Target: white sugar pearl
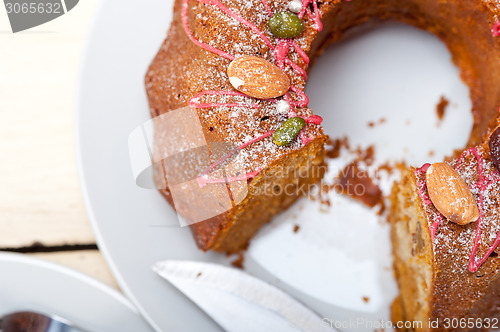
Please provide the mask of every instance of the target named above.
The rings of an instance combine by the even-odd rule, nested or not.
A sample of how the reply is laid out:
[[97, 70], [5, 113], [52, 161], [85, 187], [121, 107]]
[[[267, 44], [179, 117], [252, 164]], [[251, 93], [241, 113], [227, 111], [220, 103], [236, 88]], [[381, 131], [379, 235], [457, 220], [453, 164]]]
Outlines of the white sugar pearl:
[[289, 3], [289, 7], [290, 11], [295, 12], [293, 13], [298, 13], [302, 10], [303, 6], [302, 4], [302, 0], [293, 0]]
[[289, 103], [284, 100], [279, 100], [276, 105], [276, 109], [279, 113], [283, 114], [287, 114], [289, 112], [290, 108], [290, 107]]

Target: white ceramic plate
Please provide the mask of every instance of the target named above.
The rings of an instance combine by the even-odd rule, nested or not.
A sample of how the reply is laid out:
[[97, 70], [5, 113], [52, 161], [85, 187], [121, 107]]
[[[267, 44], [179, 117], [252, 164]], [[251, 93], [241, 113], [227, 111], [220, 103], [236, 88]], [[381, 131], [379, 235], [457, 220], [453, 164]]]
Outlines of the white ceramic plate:
[[[171, 19], [172, 2], [151, 0], [139, 1], [110, 0], [103, 3], [91, 32], [83, 66], [78, 102], [77, 134], [79, 166], [87, 206], [99, 245], [121, 286], [153, 326], [160, 331], [220, 331], [219, 327], [187, 299], [150, 271], [155, 261], [172, 258], [210, 261], [228, 264], [224, 255], [200, 252], [195, 246], [188, 228], [165, 227], [178, 217], [156, 191], [136, 187], [130, 166], [127, 143], [129, 134], [150, 117], [142, 79], [147, 67], [163, 40]], [[319, 59], [311, 72], [308, 90], [312, 108], [324, 118], [327, 133], [334, 137], [349, 136], [352, 145], [366, 146], [376, 144], [378, 162], [404, 159], [414, 164], [440, 159], [466, 143], [471, 126], [470, 103], [467, 89], [462, 83], [446, 49], [437, 39], [424, 32], [399, 25], [390, 25], [343, 43], [329, 51]], [[246, 255], [247, 266], [252, 272], [285, 288], [308, 304], [324, 317], [341, 323], [362, 317], [370, 321], [389, 318], [389, 306], [396, 292], [392, 274], [388, 227], [374, 212], [348, 199], [332, 194], [332, 207], [328, 208], [304, 199], [263, 229], [253, 241]], [[439, 122], [436, 115], [436, 106], [442, 94], [450, 101], [444, 121]], [[378, 123], [382, 117], [387, 120], [372, 127], [366, 125], [371, 121]], [[356, 330], [374, 330], [368, 326], [358, 326]], [[391, 187], [387, 182], [381, 186], [387, 192]], [[292, 231], [295, 225], [301, 226], [298, 234]], [[342, 167], [334, 160], [332, 167]]]
[[0, 306], [0, 315], [18, 311], [32, 310], [38, 312], [57, 315], [67, 319], [77, 325], [90, 331], [103, 332], [121, 331], [125, 332], [150, 331], [148, 324], [138, 313], [136, 309], [125, 297], [115, 290], [85, 275], [61, 266], [20, 254], [0, 253]]

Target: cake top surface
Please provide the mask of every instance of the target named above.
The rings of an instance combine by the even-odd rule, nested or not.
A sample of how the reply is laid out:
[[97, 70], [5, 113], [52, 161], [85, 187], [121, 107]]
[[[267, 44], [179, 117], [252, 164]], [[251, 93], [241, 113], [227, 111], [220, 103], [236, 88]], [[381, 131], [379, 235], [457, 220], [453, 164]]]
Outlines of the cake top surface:
[[[297, 15], [304, 22], [304, 31], [293, 39], [276, 38], [268, 27], [268, 21], [276, 13], [282, 11], [290, 12], [289, 3], [284, 1], [246, 0], [202, 0], [194, 1], [182, 0], [181, 24], [173, 24], [166, 40], [157, 56], [158, 61], [154, 61], [147, 75], [146, 84], [148, 91], [158, 95], [157, 103], [164, 103], [167, 99], [169, 104], [151, 108], [154, 116], [185, 105], [197, 109], [207, 142], [231, 142], [240, 148], [231, 160], [232, 168], [246, 171], [249, 177], [285, 156], [292, 151], [297, 151], [316, 139], [325, 139], [322, 128], [318, 125], [322, 121], [307, 107], [308, 99], [304, 91], [307, 77], [306, 71], [309, 61], [308, 55], [312, 41], [322, 27], [319, 18], [322, 13], [315, 0], [304, 0], [300, 2], [302, 9]], [[256, 56], [279, 66], [290, 79], [290, 89], [284, 96], [271, 99], [258, 99], [236, 91], [227, 74], [227, 69], [232, 60], [245, 56]], [[287, 147], [276, 145], [270, 135], [290, 117], [303, 117], [307, 124]], [[169, 66], [176, 66], [183, 77], [167, 76]], [[190, 56], [179, 56], [181, 52]], [[172, 94], [171, 98], [164, 97]]]
[[459, 158], [449, 162], [450, 166], [456, 169], [471, 191], [479, 208], [480, 216], [477, 221], [464, 225], [460, 225], [447, 220], [436, 208], [429, 199], [429, 193], [426, 183], [426, 171], [428, 164], [421, 168], [415, 170], [416, 183], [429, 229], [431, 234], [434, 254], [434, 260], [438, 265], [436, 269], [447, 283], [434, 288], [436, 291], [446, 293], [451, 289], [463, 294], [465, 298], [469, 296], [480, 297], [485, 289], [477, 286], [488, 284], [499, 269], [498, 254], [499, 250], [497, 246], [500, 240], [500, 173], [492, 161], [487, 144], [482, 145], [465, 150]]

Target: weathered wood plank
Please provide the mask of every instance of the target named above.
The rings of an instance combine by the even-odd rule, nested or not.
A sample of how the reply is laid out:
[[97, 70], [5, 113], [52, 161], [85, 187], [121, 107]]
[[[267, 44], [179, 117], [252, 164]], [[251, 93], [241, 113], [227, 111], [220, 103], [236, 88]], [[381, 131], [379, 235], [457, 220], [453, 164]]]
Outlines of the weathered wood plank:
[[76, 169], [74, 139], [74, 115], [75, 95], [83, 47], [92, 16], [97, 6], [98, 0], [79, 1], [75, 8], [61, 17], [31, 30], [14, 34], [10, 33], [5, 10], [0, 12], [0, 90], [0, 248], [28, 246], [35, 242], [51, 245], [90, 243], [95, 242], [84, 208]]

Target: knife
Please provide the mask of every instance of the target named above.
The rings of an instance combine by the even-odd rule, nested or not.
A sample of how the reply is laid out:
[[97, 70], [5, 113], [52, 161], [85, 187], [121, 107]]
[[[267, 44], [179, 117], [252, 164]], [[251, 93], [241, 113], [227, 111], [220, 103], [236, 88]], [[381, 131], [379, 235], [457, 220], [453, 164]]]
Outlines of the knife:
[[166, 260], [155, 263], [151, 269], [173, 285], [203, 310], [226, 331], [251, 332], [301, 331], [328, 332], [336, 331], [309, 309], [287, 294], [275, 287], [240, 270], [223, 266], [218, 264], [191, 261], [175, 260]]

